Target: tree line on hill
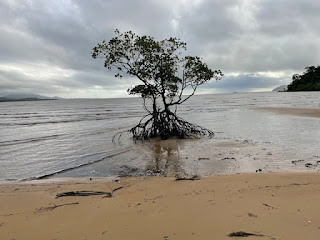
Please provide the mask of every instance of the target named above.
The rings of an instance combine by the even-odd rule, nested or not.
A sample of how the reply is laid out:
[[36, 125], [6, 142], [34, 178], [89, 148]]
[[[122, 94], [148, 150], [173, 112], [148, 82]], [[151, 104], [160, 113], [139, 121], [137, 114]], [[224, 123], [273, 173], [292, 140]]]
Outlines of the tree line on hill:
[[293, 75], [291, 84], [288, 85], [288, 90], [286, 91], [320, 91], [320, 66], [314, 67], [316, 66], [310, 66], [305, 68], [306, 70], [302, 75], [296, 74]]

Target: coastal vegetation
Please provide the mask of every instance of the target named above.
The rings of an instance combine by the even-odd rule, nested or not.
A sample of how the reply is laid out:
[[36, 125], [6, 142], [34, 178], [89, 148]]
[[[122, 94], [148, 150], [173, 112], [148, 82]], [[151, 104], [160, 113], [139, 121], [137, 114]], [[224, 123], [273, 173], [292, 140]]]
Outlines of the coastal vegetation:
[[92, 57], [104, 59], [104, 66], [110, 70], [116, 71], [115, 77], [121, 78], [125, 75], [130, 75], [136, 77], [141, 83], [131, 87], [127, 90], [130, 95], [139, 95], [143, 100], [143, 106], [147, 113], [138, 124], [129, 130], [133, 135], [133, 140], [144, 140], [158, 137], [165, 139], [176, 137], [181, 139], [186, 138], [205, 136], [212, 136], [215, 134], [210, 130], [195, 124], [190, 123], [176, 115], [177, 107], [193, 96], [199, 86], [207, 82], [211, 79], [219, 80], [223, 75], [220, 70], [212, 70], [198, 56], [182, 56], [182, 51], [186, 49], [186, 43], [176, 38], [172, 38], [156, 41], [153, 37], [147, 36], [140, 36], [130, 31], [122, 33], [118, 30], [115, 31], [116, 36], [107, 43], [106, 39], [93, 48]]
[[24, 101], [37, 101], [52, 100], [58, 100], [56, 99], [47, 99], [31, 98], [27, 98], [15, 99], [3, 97], [0, 97], [0, 102], [9, 102]]
[[288, 90], [286, 91], [320, 91], [320, 66], [314, 67], [316, 66], [310, 66], [305, 68], [306, 70], [302, 75], [296, 74], [293, 75], [292, 79], [292, 83], [288, 85]]
[[55, 100], [62, 99], [59, 97], [48, 97], [35, 94], [25, 94], [21, 93], [23, 94], [11, 94], [4, 96], [0, 96], [0, 102], [7, 102], [24, 101], [34, 101], [51, 100]]

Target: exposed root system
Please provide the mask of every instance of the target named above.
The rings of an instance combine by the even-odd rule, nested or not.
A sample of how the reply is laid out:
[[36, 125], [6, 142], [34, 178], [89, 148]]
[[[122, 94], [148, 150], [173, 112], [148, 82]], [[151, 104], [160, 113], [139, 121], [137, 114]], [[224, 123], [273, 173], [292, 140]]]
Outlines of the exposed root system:
[[[127, 131], [132, 133], [134, 140], [148, 140], [154, 138], [159, 137], [164, 140], [171, 138], [185, 139], [192, 138], [199, 138], [204, 136], [213, 137], [214, 133], [210, 130], [195, 124], [190, 123], [183, 119], [179, 117], [174, 113], [170, 111], [162, 111], [154, 114], [150, 114], [146, 116], [140, 120], [139, 124]], [[120, 138], [123, 132], [121, 132], [114, 136], [113, 141], [114, 141], [116, 137]], [[144, 121], [148, 116], [149, 118], [148, 120]]]

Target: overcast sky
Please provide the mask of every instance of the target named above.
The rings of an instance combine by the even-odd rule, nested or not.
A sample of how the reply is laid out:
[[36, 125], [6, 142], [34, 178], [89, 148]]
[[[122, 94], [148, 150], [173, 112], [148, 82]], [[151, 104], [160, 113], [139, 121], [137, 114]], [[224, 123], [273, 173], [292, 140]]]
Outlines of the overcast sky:
[[91, 58], [91, 49], [104, 39], [109, 40], [117, 27], [121, 31], [131, 30], [140, 35], [150, 35], [160, 40], [173, 36], [180, 38], [187, 43], [187, 55], [200, 56], [213, 69], [221, 69], [226, 76], [219, 82], [213, 81], [202, 87], [198, 93], [221, 93], [230, 92], [267, 91], [281, 85], [290, 83], [293, 73], [303, 73], [305, 66], [320, 65], [320, 0], [314, 0], [113, 0], [0, 0], [0, 96], [12, 93], [33, 93], [50, 96], [98, 98], [119, 97], [127, 97], [126, 88], [137, 81], [133, 78], [115, 79], [113, 74], [103, 67], [103, 62]]

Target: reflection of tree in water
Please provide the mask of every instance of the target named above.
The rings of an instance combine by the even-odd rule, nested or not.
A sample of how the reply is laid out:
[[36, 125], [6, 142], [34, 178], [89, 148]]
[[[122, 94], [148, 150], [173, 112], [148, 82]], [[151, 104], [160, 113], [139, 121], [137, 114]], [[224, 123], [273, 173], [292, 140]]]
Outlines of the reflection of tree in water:
[[146, 169], [153, 172], [154, 173], [160, 173], [161, 175], [172, 176], [178, 173], [183, 173], [185, 172], [183, 168], [182, 167], [182, 163], [179, 156], [179, 149], [178, 144], [176, 141], [170, 140], [168, 141], [152, 141], [151, 143], [151, 147], [152, 155], [153, 155], [150, 160], [147, 164]]

